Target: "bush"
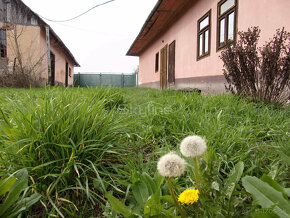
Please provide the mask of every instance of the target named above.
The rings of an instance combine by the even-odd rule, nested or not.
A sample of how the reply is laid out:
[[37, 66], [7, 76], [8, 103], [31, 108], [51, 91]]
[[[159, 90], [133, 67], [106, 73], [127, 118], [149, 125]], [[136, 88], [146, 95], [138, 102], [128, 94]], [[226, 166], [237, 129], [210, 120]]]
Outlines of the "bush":
[[35, 72], [31, 69], [28, 67], [24, 67], [22, 68], [17, 66], [11, 73], [8, 69], [6, 69], [2, 72], [0, 72], [0, 87], [5, 87], [24, 88], [35, 87], [39, 87], [43, 86], [44, 82], [42, 78], [41, 77], [39, 72]]
[[261, 100], [267, 103], [278, 103], [285, 104], [289, 101], [290, 73], [290, 34], [283, 29], [277, 31], [273, 38], [262, 47], [259, 49], [257, 45], [261, 30], [257, 27], [249, 28], [247, 32], [238, 32], [239, 40], [231, 46], [229, 46], [221, 54], [221, 58], [224, 63], [224, 74], [227, 81], [226, 89], [234, 94], [252, 97], [255, 100]]

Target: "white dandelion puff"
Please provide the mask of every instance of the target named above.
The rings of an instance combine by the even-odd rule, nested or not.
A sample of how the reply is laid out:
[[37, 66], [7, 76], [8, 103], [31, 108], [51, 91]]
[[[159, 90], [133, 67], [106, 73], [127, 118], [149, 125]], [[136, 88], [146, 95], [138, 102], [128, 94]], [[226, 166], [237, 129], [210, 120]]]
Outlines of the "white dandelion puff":
[[176, 154], [172, 152], [169, 153], [161, 157], [159, 161], [158, 160], [157, 168], [161, 176], [162, 175], [164, 177], [175, 177], [182, 176], [184, 173], [186, 166], [186, 161]]
[[186, 157], [191, 157], [202, 156], [205, 151], [206, 151], [207, 147], [205, 140], [199, 136], [189, 136], [185, 138], [184, 138], [181, 143], [180, 146], [180, 150], [183, 156], [184, 155]]

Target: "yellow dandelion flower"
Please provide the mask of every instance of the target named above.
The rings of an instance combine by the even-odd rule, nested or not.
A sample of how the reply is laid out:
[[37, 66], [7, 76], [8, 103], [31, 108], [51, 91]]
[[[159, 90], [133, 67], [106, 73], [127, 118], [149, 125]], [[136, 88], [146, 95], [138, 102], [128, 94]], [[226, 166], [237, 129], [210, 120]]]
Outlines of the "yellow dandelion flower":
[[199, 198], [198, 193], [199, 195], [199, 190], [197, 189], [188, 189], [190, 190], [186, 190], [182, 192], [179, 196], [178, 201], [182, 204], [184, 204], [189, 205], [194, 203], [198, 201]]

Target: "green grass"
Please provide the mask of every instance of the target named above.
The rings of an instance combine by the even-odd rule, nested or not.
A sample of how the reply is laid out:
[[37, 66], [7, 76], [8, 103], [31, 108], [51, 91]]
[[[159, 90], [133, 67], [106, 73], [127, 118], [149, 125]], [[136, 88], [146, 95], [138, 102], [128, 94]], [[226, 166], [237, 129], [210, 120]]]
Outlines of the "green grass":
[[216, 156], [221, 174], [227, 174], [238, 161], [244, 161], [245, 165], [244, 175], [260, 176], [271, 173], [279, 183], [289, 187], [289, 171], [279, 152], [290, 156], [290, 108], [279, 108], [261, 103], [251, 103], [230, 95], [221, 95], [210, 97], [203, 96], [196, 94], [187, 94], [171, 90], [162, 91], [144, 88], [116, 89], [90, 88], [86, 89], [78, 88], [49, 88], [45, 89], [0, 89], [0, 176], [4, 176], [21, 168], [28, 168], [31, 184], [34, 190], [42, 194], [42, 201], [27, 214], [57, 215], [81, 217], [86, 216], [101, 216], [106, 200], [104, 196], [105, 192], [112, 190], [118, 197], [128, 196], [127, 187], [137, 172], [147, 172], [152, 175], [156, 170], [156, 162], [161, 155], [171, 150], [178, 150], [178, 145], [183, 138], [189, 135], [198, 135], [205, 137], [209, 148]]

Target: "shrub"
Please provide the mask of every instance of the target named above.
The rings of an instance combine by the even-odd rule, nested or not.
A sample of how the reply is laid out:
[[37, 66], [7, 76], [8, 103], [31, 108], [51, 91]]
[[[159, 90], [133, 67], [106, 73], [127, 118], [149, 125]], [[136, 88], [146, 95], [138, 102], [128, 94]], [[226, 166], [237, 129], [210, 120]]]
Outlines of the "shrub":
[[224, 74], [227, 81], [226, 89], [234, 94], [252, 97], [255, 100], [259, 99], [268, 103], [280, 103], [285, 104], [289, 101], [290, 71], [290, 34], [283, 29], [277, 31], [273, 38], [262, 47], [258, 48], [257, 46], [261, 31], [257, 26], [252, 28], [249, 28], [247, 32], [238, 32], [239, 40], [231, 46], [228, 46], [221, 54], [221, 58], [224, 63]]
[[8, 69], [6, 69], [0, 73], [0, 87], [7, 87], [24, 88], [35, 87], [39, 87], [43, 86], [44, 82], [40, 75], [40, 72], [34, 72], [33, 68], [27, 67], [23, 67], [23, 69], [17, 66], [11, 73]]

